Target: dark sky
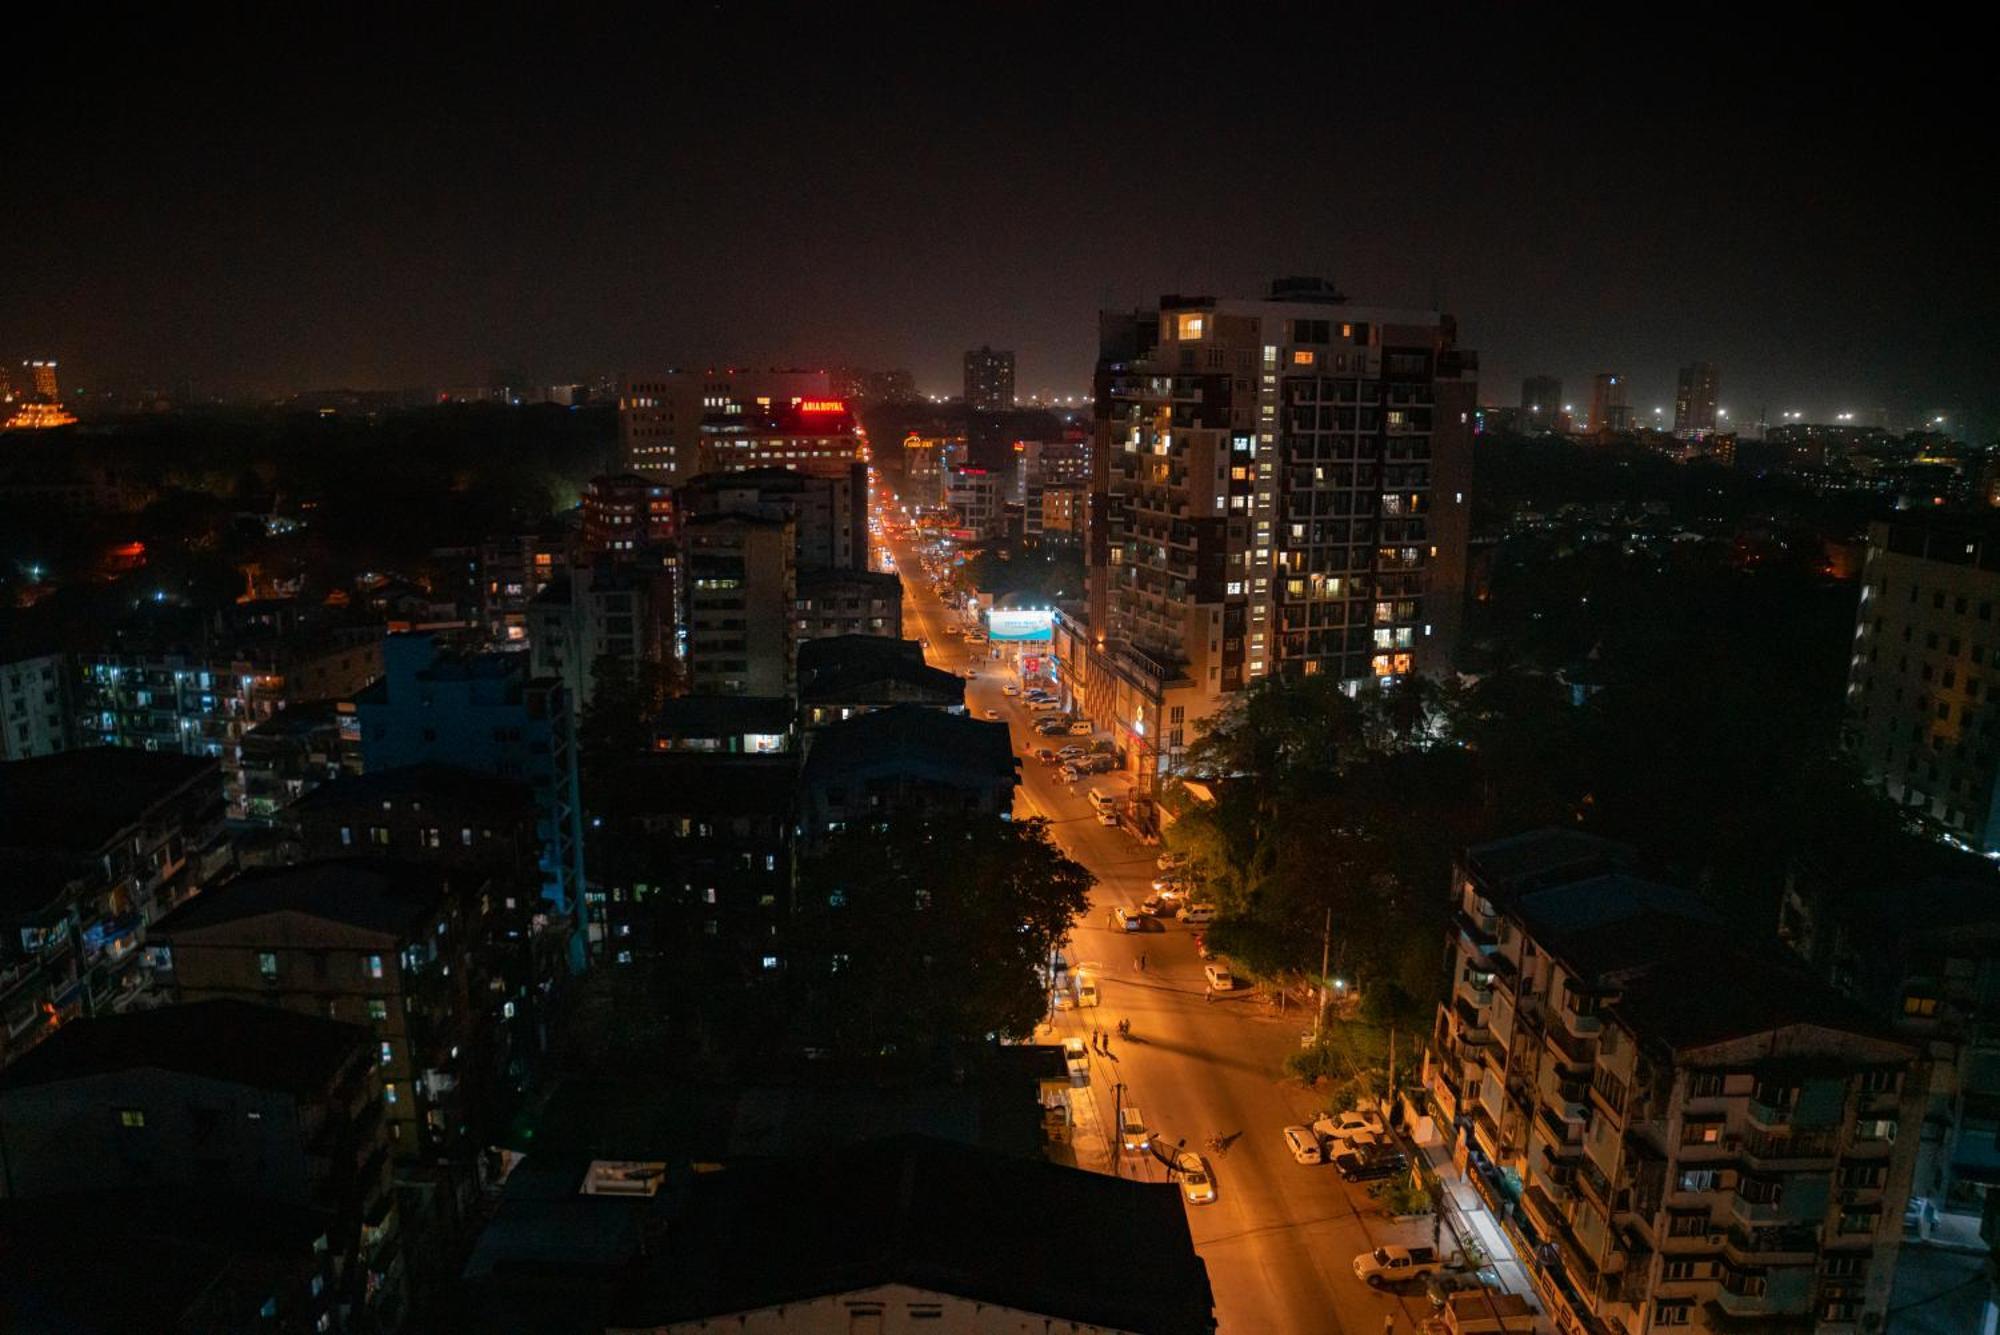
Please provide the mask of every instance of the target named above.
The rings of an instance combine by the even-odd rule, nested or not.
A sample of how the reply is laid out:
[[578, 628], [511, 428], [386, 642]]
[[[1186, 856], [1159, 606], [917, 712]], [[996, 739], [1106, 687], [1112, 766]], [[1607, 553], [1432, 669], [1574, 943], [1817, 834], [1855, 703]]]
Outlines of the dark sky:
[[1588, 10], [1415, 8], [1389, 29], [1367, 9], [1137, 6], [1088, 20], [1039, 4], [888, 9], [825, 5], [681, 8], [673, 18], [556, 20], [465, 11], [449, 26], [423, 27], [387, 9], [321, 25], [246, 8], [228, 22], [174, 18], [147, 29], [69, 9], [9, 35], [38, 43], [53, 82], [5, 90], [11, 153], [0, 209], [0, 356], [57, 355], [84, 384], [195, 383], [220, 391], [470, 382], [509, 366], [543, 380], [698, 362], [908, 365], [928, 391], [955, 391], [961, 349], [982, 342], [1018, 349], [1021, 390], [1072, 393], [1087, 384], [1098, 305], [1150, 302], [1166, 291], [1253, 295], [1273, 273], [1329, 273], [1358, 301], [1446, 306], [1483, 359], [1484, 398], [1512, 403], [1522, 374], [1548, 370], [1583, 399], [1591, 371], [1625, 371], [1642, 412], [1671, 402], [1673, 367], [1696, 357], [1719, 362], [1731, 413], [1892, 409], [2000, 421], [1991, 110], [1979, 106], [1975, 44], [1886, 34], [1893, 12], [1850, 34], [1805, 13], [1787, 31], [1727, 28], [1693, 10], [1627, 31], [1583, 30]]

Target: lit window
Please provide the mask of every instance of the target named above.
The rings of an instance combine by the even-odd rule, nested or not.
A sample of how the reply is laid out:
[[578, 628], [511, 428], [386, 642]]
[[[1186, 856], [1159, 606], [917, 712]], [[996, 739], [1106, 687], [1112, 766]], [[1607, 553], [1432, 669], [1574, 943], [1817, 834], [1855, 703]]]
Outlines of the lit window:
[[393, 1082], [385, 1082], [384, 1087], [385, 1101], [389, 1104], [396, 1104], [399, 1100], [397, 1085]]
[[383, 957], [377, 954], [367, 956], [365, 964], [368, 976], [373, 979], [381, 979], [384, 975]]
[[267, 981], [276, 981], [278, 974], [279, 966], [277, 953], [272, 952], [259, 952], [257, 957], [260, 976]]
[[1200, 314], [1180, 314], [1178, 318], [1178, 338], [1183, 341], [1199, 341], [1204, 337], [1205, 317]]
[[390, 1065], [393, 1060], [393, 1050], [392, 1043], [387, 1040], [383, 1040], [380, 1045], [380, 1064], [384, 1066]]
[[1316, 361], [1316, 354], [1309, 350], [1296, 350], [1293, 359], [1295, 366], [1313, 366]]
[[367, 1012], [369, 1019], [379, 1021], [387, 1019], [387, 1009], [386, 1002], [379, 998], [372, 998], [367, 1001]]
[[134, 1108], [119, 1109], [120, 1126], [127, 1128], [143, 1128], [145, 1124], [145, 1116], [143, 1110]]

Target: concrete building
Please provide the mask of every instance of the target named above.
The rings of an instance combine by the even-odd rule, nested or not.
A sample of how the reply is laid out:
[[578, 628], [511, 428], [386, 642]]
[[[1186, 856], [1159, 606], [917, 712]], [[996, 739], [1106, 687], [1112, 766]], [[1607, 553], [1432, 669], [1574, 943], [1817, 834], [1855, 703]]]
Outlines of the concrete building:
[[543, 905], [552, 919], [567, 920], [578, 938], [573, 963], [581, 965], [580, 905], [584, 879], [584, 856], [571, 707], [561, 681], [531, 677], [526, 654], [446, 655], [429, 634], [391, 636], [386, 646], [384, 679], [355, 699], [365, 774], [430, 762], [451, 765], [526, 783], [536, 804]]
[[468, 1140], [485, 1094], [483, 1057], [492, 1044], [488, 1028], [500, 1018], [487, 1015], [482, 985], [472, 954], [489, 896], [483, 878], [454, 874], [449, 868], [377, 857], [327, 860], [246, 872], [182, 905], [154, 929], [168, 980], [185, 1003], [230, 999], [363, 1026], [374, 1038], [392, 1148], [399, 1158], [426, 1163], [448, 1158], [463, 1161], [485, 1140]]
[[571, 560], [572, 534], [552, 524], [534, 532], [508, 535], [487, 540], [480, 550], [481, 613], [490, 642], [496, 646], [522, 647], [528, 642], [528, 609], [536, 597], [567, 573]]
[[1536, 425], [1552, 428], [1558, 415], [1564, 412], [1563, 383], [1559, 377], [1547, 375], [1536, 375], [1523, 380], [1519, 406]]
[[778, 469], [821, 477], [846, 477], [856, 465], [868, 462], [865, 439], [845, 400], [826, 398], [807, 398], [788, 402], [762, 402], [742, 411], [710, 412], [703, 420], [700, 459], [702, 473], [731, 473], [765, 469]]
[[1951, 519], [1880, 521], [1871, 526], [1863, 571], [1847, 690], [1845, 744], [1870, 782], [1936, 831], [1980, 853], [2000, 853], [2000, 705], [1992, 688], [2000, 681], [2000, 526], [1985, 518], [1965, 516]]
[[801, 781], [801, 823], [810, 840], [857, 822], [879, 820], [898, 814], [953, 811], [1004, 817], [1011, 813], [1019, 765], [1005, 726], [915, 704], [899, 704], [829, 723], [810, 734]]
[[[370, 1035], [356, 1026], [231, 1000], [77, 1021], [0, 1075], [0, 1157], [8, 1202], [95, 1200], [105, 1205], [104, 1233], [116, 1235], [126, 1212], [155, 1214], [169, 1200], [177, 1209], [180, 1230], [201, 1238], [226, 1214], [284, 1224], [278, 1265], [245, 1267], [231, 1274], [232, 1284], [255, 1283], [260, 1270], [271, 1287], [257, 1292], [269, 1312], [283, 1307], [305, 1318], [294, 1329], [361, 1332], [396, 1328], [402, 1320], [406, 1288], [382, 1094]], [[8, 1292], [14, 1312], [37, 1311], [42, 1284], [62, 1285], [65, 1265], [31, 1275], [25, 1288]], [[126, 1256], [121, 1285], [155, 1278], [139, 1257]], [[97, 1321], [119, 1301], [107, 1294], [91, 1315]], [[254, 1255], [267, 1248], [240, 1240], [230, 1249]], [[253, 1321], [198, 1328], [253, 1329]], [[308, 1293], [276, 1289], [304, 1279]], [[158, 1328], [157, 1311], [133, 1328]]]
[[816, 727], [877, 709], [903, 704], [918, 705], [963, 714], [965, 682], [959, 675], [926, 665], [921, 647], [914, 641], [870, 635], [837, 635], [802, 643], [799, 653], [799, 710], [807, 727]]
[[95, 747], [0, 765], [0, 1021], [0, 1066], [10, 1062], [74, 1018], [125, 1011], [152, 1000], [155, 958], [148, 948], [148, 931], [158, 919], [230, 869], [232, 854], [226, 831], [221, 776], [212, 759]]
[[968, 410], [977, 413], [1013, 411], [1016, 403], [1014, 353], [983, 346], [966, 352], [964, 358], [964, 401]]
[[798, 642], [839, 635], [866, 635], [902, 638], [902, 585], [899, 576], [864, 570], [801, 570], [797, 577], [794, 626]]
[[682, 596], [686, 667], [690, 691], [701, 694], [790, 696], [794, 691], [796, 642], [792, 623], [797, 594], [795, 558], [796, 526], [791, 516], [725, 512], [687, 515], [683, 525]]
[[789, 517], [795, 529], [795, 566], [800, 571], [830, 569], [864, 571], [870, 568], [870, 532], [868, 522], [867, 467], [852, 461], [841, 470], [823, 475], [771, 467], [708, 475], [693, 479], [679, 490], [680, 505], [688, 516], [728, 513]]
[[1928, 1084], [1918, 1051], [1771, 948], [1760, 949], [1724, 927], [1695, 896], [1633, 876], [1627, 849], [1568, 830], [1550, 830], [1467, 849], [1454, 870], [1447, 949], [1451, 993], [1440, 1006], [1426, 1070], [1426, 1087], [1458, 1166], [1510, 1230], [1546, 1306], [1564, 1329], [1731, 1331], [1755, 1328], [1869, 1329], [1881, 1323], [1893, 1279]]
[[582, 525], [579, 555], [585, 565], [604, 557], [620, 563], [631, 561], [646, 548], [672, 542], [676, 535], [673, 489], [656, 480], [631, 473], [594, 477], [585, 487], [582, 498]]
[[23, 648], [0, 653], [0, 762], [54, 754], [74, 746], [73, 680], [67, 654]]
[[1674, 434], [1683, 439], [1704, 438], [1716, 431], [1718, 424], [1719, 371], [1712, 363], [1696, 362], [1679, 369], [1674, 410]]
[[528, 608], [531, 675], [562, 680], [573, 709], [583, 710], [594, 696], [598, 666], [606, 657], [625, 663], [634, 675], [673, 656], [679, 559], [672, 548], [653, 547], [622, 564], [605, 557], [589, 567], [578, 566], [549, 584]]
[[704, 454], [705, 426], [807, 401], [824, 401], [834, 398], [830, 375], [820, 371], [714, 368], [704, 371], [680, 371], [620, 377], [618, 393], [620, 451], [624, 469], [672, 487], [711, 468]]
[[983, 467], [963, 466], [952, 469], [947, 480], [945, 503], [955, 516], [953, 535], [963, 541], [976, 542], [988, 541], [1002, 534], [1004, 522], [1003, 478]]
[[1628, 389], [1624, 375], [1616, 373], [1601, 372], [1593, 377], [1593, 394], [1587, 428], [1590, 433], [1619, 432], [1630, 430], [1633, 424], [1628, 399]]
[[348, 698], [381, 676], [383, 635], [379, 626], [276, 629], [245, 627], [230, 634], [136, 641], [123, 650], [86, 655], [81, 661], [76, 697], [77, 738], [83, 746], [109, 746], [208, 757], [220, 764], [232, 815], [250, 815], [244, 739], [251, 730], [291, 706]]
[[1196, 725], [1236, 692], [1272, 674], [1328, 674], [1350, 684], [1448, 669], [1463, 612], [1476, 356], [1459, 348], [1449, 315], [1354, 305], [1320, 280], [1280, 280], [1264, 300], [1164, 297], [1157, 311], [1106, 319], [1098, 376], [1093, 492], [1090, 502], [1088, 621], [1057, 638], [1062, 681], [1093, 722], [1112, 734], [1143, 795], [1178, 764]]
[[317, 787], [347, 774], [358, 774], [362, 765], [352, 703], [327, 700], [296, 705], [278, 712], [242, 735], [241, 742], [244, 809], [252, 819], [266, 820]]

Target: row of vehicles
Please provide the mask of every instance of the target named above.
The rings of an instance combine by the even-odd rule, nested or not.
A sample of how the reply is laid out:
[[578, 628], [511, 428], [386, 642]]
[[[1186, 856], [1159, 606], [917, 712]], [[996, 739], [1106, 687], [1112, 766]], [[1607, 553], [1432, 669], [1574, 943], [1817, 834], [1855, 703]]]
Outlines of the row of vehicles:
[[[1190, 1204], [1209, 1204], [1216, 1200], [1216, 1189], [1212, 1170], [1204, 1156], [1190, 1150], [1176, 1149], [1168, 1161], [1179, 1180], [1184, 1198]], [[1154, 1139], [1137, 1105], [1125, 1105], [1118, 1111], [1120, 1148], [1131, 1156], [1155, 1152], [1157, 1157], [1168, 1157], [1153, 1150]], [[1082, 1040], [1071, 1040], [1080, 1046]]]

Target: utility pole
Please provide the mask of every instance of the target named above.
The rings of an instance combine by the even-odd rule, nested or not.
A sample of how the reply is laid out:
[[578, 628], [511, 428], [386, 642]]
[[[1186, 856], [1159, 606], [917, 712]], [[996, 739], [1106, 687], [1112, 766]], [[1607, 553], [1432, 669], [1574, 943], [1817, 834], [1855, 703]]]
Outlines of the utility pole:
[[1315, 1021], [1314, 1034], [1315, 1043], [1321, 1038], [1325, 1018], [1330, 962], [1330, 924], [1331, 912], [1329, 907], [1326, 911], [1323, 939], [1321, 982], [1318, 992], [1318, 1007]]
[[1385, 1080], [1385, 1115], [1393, 1115], [1395, 1092], [1395, 1072], [1396, 1026], [1392, 1020], [1390, 1027], [1388, 1051], [1388, 1061]]

